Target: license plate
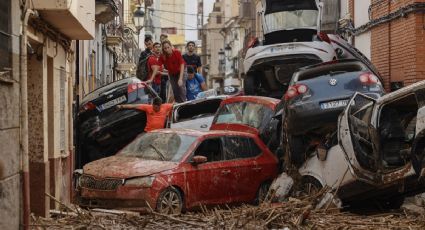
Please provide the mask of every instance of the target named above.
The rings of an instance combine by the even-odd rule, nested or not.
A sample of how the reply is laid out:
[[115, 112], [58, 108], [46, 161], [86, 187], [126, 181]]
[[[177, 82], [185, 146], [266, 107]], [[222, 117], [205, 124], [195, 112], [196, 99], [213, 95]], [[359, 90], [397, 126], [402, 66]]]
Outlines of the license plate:
[[337, 101], [333, 101], [322, 103], [320, 105], [321, 109], [325, 110], [326, 109], [330, 109], [343, 107], [347, 106], [347, 105], [349, 101], [350, 100], [339, 100]]
[[116, 98], [105, 103], [100, 106], [99, 107], [100, 110], [105, 110], [114, 106], [123, 102], [127, 101], [127, 100], [126, 96], [123, 96]]

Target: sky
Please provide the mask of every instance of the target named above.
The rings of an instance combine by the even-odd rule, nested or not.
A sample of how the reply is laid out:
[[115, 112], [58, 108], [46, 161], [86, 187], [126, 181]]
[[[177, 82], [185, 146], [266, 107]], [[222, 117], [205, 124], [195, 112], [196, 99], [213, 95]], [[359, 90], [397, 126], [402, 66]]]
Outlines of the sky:
[[[185, 8], [186, 14], [196, 14], [197, 12], [197, 0], [185, 0]], [[185, 18], [185, 24], [186, 24], [185, 28], [188, 29], [196, 28], [197, 26], [197, 17], [194, 15], [186, 15]], [[207, 17], [205, 17], [206, 16], [208, 16], [210, 12], [212, 12], [214, 0], [204, 0], [204, 21], [204, 25], [207, 21]], [[197, 40], [197, 31], [195, 30], [186, 30], [185, 32], [185, 36], [187, 41], [193, 40]]]

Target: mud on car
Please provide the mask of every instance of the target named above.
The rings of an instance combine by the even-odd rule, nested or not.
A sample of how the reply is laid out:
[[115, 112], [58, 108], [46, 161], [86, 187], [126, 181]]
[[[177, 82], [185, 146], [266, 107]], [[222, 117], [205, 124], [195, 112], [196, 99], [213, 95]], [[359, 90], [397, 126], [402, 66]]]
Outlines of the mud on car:
[[176, 129], [163, 129], [142, 134], [114, 156], [105, 158], [86, 164], [83, 169], [74, 174], [77, 194], [77, 203], [83, 206], [139, 210], [143, 210], [150, 207], [162, 213], [175, 214], [195, 208], [201, 205], [215, 205], [233, 203], [243, 203], [258, 202], [266, 196], [270, 183], [277, 175], [277, 159], [257, 136], [251, 133], [228, 131], [215, 131], [203, 132], [194, 130]]
[[352, 97], [347, 106], [339, 117], [338, 122], [338, 131], [333, 137], [332, 148], [318, 148], [307, 160], [299, 170], [304, 179], [304, 183], [317, 187], [328, 186], [338, 191], [337, 196], [347, 205], [354, 205], [360, 201], [372, 200], [384, 207], [397, 208], [401, 205], [405, 196], [421, 193], [425, 190], [424, 178], [425, 174], [424, 166], [425, 142], [425, 80], [406, 87], [377, 99], [373, 98], [361, 93], [357, 93]]

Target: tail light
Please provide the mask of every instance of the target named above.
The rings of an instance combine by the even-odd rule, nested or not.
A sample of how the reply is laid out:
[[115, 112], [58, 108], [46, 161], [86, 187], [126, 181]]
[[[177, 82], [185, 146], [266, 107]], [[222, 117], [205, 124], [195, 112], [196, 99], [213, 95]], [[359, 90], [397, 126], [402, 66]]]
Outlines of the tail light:
[[297, 85], [290, 86], [284, 96], [285, 100], [289, 100], [299, 95], [307, 93], [308, 89], [309, 88], [305, 85], [301, 84], [297, 84]]
[[83, 112], [92, 110], [96, 109], [96, 104], [95, 106], [92, 102], [88, 102], [82, 106], [80, 110], [80, 112]]
[[133, 92], [137, 90], [138, 89], [140, 89], [145, 87], [145, 83], [132, 83], [128, 85], [128, 94]]
[[359, 78], [360, 82], [364, 85], [369, 85], [378, 84], [379, 82], [379, 78], [375, 75], [371, 73], [364, 73], [359, 76]]
[[320, 39], [321, 40], [330, 44], [331, 42], [331, 41], [327, 34], [323, 32], [318, 32], [318, 34], [317, 34]]
[[247, 45], [248, 48], [251, 48], [257, 46], [259, 43], [259, 41], [257, 37], [252, 37], [249, 41]]

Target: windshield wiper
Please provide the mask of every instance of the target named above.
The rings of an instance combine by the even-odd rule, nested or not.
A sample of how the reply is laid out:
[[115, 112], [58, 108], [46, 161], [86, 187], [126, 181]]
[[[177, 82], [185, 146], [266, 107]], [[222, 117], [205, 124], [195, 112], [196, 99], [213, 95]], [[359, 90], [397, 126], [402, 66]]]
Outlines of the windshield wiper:
[[160, 157], [163, 161], [165, 161], [165, 157], [164, 156], [153, 144], [149, 144], [149, 146], [153, 148], [155, 151]]

